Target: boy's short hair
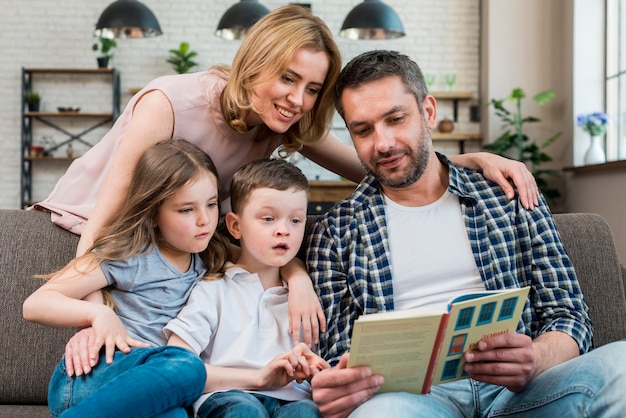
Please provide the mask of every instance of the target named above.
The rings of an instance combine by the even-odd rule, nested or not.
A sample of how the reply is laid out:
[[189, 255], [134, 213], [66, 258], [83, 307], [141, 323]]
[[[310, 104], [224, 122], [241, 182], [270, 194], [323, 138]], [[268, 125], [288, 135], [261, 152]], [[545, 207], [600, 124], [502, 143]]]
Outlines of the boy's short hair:
[[309, 185], [308, 180], [299, 168], [284, 160], [280, 159], [260, 159], [248, 163], [237, 170], [233, 177], [230, 188], [231, 209], [235, 213], [240, 213], [252, 192], [257, 189], [262, 188], [269, 188], [279, 190], [287, 190], [292, 188], [299, 191], [303, 189], [309, 197]]

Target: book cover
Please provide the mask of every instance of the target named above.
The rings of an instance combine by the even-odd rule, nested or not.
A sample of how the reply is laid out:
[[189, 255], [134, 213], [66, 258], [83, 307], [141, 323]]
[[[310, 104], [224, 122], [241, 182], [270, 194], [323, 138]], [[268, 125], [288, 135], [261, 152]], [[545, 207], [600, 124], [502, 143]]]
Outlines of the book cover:
[[529, 290], [525, 288], [477, 292], [455, 297], [449, 304], [446, 312], [419, 308], [362, 315], [354, 323], [348, 367], [368, 365], [373, 372], [385, 376], [385, 383], [379, 393], [403, 391], [414, 393], [428, 393], [431, 386], [464, 378], [462, 354], [483, 338], [492, 335], [516, 331]]

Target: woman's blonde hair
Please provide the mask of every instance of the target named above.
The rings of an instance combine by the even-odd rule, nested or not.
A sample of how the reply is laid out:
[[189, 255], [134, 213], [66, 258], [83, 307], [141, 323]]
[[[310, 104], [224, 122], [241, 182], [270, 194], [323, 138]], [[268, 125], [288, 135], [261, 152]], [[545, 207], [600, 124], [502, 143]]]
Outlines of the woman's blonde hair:
[[[310, 145], [324, 137], [330, 127], [334, 113], [333, 90], [341, 69], [341, 55], [330, 30], [322, 20], [312, 14], [310, 10], [299, 5], [287, 5], [270, 12], [249, 29], [233, 61], [228, 82], [222, 95], [221, 102], [224, 117], [237, 132], [247, 132], [246, 117], [252, 109], [251, 92], [261, 86], [277, 79], [290, 65], [297, 51], [304, 48], [317, 52], [325, 52], [329, 60], [329, 68], [323, 86], [312, 110], [303, 116], [299, 122], [293, 125], [284, 133], [280, 152], [289, 153], [299, 150], [304, 145]], [[265, 127], [259, 132], [259, 136], [272, 134], [269, 128]], [[226, 66], [217, 68], [227, 70]]]
[[[210, 157], [194, 145], [182, 139], [162, 141], [148, 148], [140, 158], [134, 170], [129, 189], [127, 200], [108, 225], [99, 230], [92, 245], [84, 255], [72, 261], [66, 268], [73, 266], [77, 260], [89, 258], [88, 268], [93, 268], [105, 261], [125, 259], [147, 253], [157, 247], [161, 238], [158, 229], [153, 227], [153, 219], [164, 200], [172, 196], [184, 186], [204, 175], [211, 174], [218, 182], [218, 172]], [[215, 232], [207, 247], [200, 255], [206, 265], [208, 274], [221, 271], [229, 254], [226, 240]], [[51, 274], [39, 277], [50, 278], [56, 273]]]

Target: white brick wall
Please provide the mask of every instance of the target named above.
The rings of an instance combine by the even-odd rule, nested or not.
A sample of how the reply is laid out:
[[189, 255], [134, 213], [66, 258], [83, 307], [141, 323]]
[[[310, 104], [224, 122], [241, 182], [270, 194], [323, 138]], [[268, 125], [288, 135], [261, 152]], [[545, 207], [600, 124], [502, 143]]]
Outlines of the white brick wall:
[[[93, 26], [101, 13], [113, 0], [0, 0], [0, 89], [0, 208], [18, 208], [20, 197], [20, 121], [21, 67], [96, 67], [95, 55], [91, 50]], [[454, 72], [457, 76], [456, 89], [479, 92], [479, 33], [480, 29], [479, 0], [385, 0], [400, 13], [408, 36], [396, 40], [384, 41], [351, 41], [336, 36], [345, 61], [362, 52], [377, 48], [394, 49], [407, 54], [416, 60], [425, 72], [436, 74], [440, 83], [447, 72]], [[174, 72], [166, 62], [169, 49], [176, 48], [181, 41], [187, 41], [197, 53], [201, 69], [217, 63], [230, 63], [239, 45], [238, 41], [225, 41], [213, 35], [217, 22], [225, 10], [238, 0], [188, 0], [184, 2], [165, 0], [142, 0], [157, 16], [164, 32], [160, 37], [145, 39], [119, 39], [113, 64], [121, 73], [122, 107], [129, 98], [128, 89], [141, 86], [155, 77]], [[90, 85], [78, 81], [49, 94], [42, 88], [44, 109], [52, 110], [59, 106], [78, 105], [85, 109], [98, 109], [98, 94], [93, 94]], [[345, 15], [362, 0], [310, 0], [314, 13], [326, 21], [333, 33], [337, 34]], [[35, 166], [34, 191], [35, 199], [45, 197], [64, 170], [64, 163], [46, 163]], [[298, 163], [310, 178], [335, 178], [331, 174], [306, 161]], [[477, 131], [478, 127], [470, 122], [466, 103], [460, 106], [458, 130]], [[57, 142], [63, 139], [62, 134], [45, 130], [37, 130], [32, 138], [37, 142], [44, 135], [51, 135]], [[448, 154], [456, 153], [458, 149], [455, 144], [438, 145], [437, 148]], [[261, 0], [271, 10], [289, 1]], [[349, 140], [339, 119], [335, 124], [339, 136]], [[440, 115], [451, 114], [449, 104], [441, 103]], [[103, 133], [98, 131], [89, 136], [97, 140]], [[81, 130], [80, 126], [68, 125], [68, 130]], [[102, 84], [102, 88], [109, 95], [109, 84]]]

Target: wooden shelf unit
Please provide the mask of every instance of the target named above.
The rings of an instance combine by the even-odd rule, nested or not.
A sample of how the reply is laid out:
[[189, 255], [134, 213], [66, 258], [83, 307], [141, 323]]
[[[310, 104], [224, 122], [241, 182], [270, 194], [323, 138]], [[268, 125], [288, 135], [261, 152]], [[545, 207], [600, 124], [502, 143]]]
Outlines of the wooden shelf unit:
[[[448, 133], [441, 133], [436, 131], [432, 131], [431, 134], [433, 141], [454, 141], [459, 143], [459, 151], [461, 154], [465, 152], [465, 145], [467, 141], [478, 142], [482, 141], [482, 134], [456, 132]], [[458, 105], [460, 101], [472, 100], [474, 97], [474, 93], [470, 91], [456, 91], [448, 92], [437, 91], [429, 93], [439, 101], [452, 101], [453, 107], [453, 121], [458, 122]]]
[[[56, 161], [71, 161], [75, 158], [67, 157], [52, 157], [48, 156], [36, 157], [31, 157], [29, 151], [33, 143], [33, 121], [37, 122], [47, 126], [64, 135], [64, 140], [46, 151], [51, 152], [71, 143], [77, 141], [89, 147], [94, 145], [83, 139], [83, 136], [101, 126], [113, 123], [120, 114], [120, 75], [117, 69], [99, 68], [28, 68], [22, 67], [21, 148], [21, 204], [23, 208], [33, 204], [32, 193], [33, 162], [42, 163]], [[31, 111], [27, 109], [26, 96], [32, 90], [38, 75], [73, 75], [77, 79], [91, 76], [100, 77], [111, 84], [111, 110], [106, 112], [60, 111]], [[76, 134], [65, 129], [64, 125], [69, 118], [74, 119], [94, 119], [93, 123], [89, 123], [86, 129]], [[48, 79], [42, 82], [47, 83], [53, 82]]]

